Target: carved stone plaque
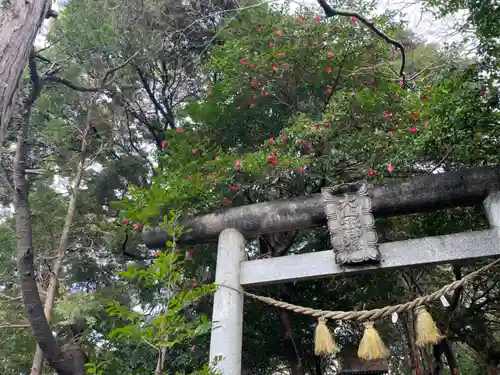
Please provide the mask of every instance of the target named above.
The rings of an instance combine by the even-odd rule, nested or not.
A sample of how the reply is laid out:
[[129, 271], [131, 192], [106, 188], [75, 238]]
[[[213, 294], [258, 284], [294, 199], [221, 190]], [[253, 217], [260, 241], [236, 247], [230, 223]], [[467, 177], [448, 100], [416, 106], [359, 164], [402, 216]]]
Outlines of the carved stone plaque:
[[371, 210], [371, 199], [368, 194], [366, 184], [361, 184], [357, 190], [352, 189], [353, 185], [344, 185], [322, 189], [325, 205], [325, 210], [336, 263], [342, 265], [346, 264], [375, 263], [380, 262], [380, 253], [378, 249], [378, 237], [374, 226], [375, 220]]

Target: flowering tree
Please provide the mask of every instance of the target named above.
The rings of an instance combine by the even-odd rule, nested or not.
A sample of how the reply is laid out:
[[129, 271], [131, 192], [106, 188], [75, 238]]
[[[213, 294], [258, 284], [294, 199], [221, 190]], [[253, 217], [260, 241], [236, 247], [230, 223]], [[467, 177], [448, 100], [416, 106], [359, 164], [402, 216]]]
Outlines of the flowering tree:
[[[166, 134], [157, 174], [150, 189], [143, 190], [131, 204], [148, 205], [150, 215], [157, 215], [167, 208], [182, 208], [191, 214], [213, 211], [229, 206], [316, 192], [325, 185], [364, 180], [380, 182], [466, 165], [498, 162], [498, 136], [494, 134], [497, 118], [486, 83], [479, 80], [474, 61], [461, 59], [456, 48], [442, 49], [418, 41], [388, 13], [372, 19], [373, 24], [392, 37], [402, 39], [407, 52], [406, 81], [402, 82], [398, 71], [401, 65], [400, 54], [384, 40], [376, 37], [356, 17], [336, 17], [326, 19], [315, 13], [304, 10], [293, 12], [286, 8], [260, 8], [240, 14], [237, 20], [230, 20], [218, 36], [221, 42], [212, 48], [210, 62], [206, 65], [207, 89], [203, 98], [188, 105], [185, 109], [190, 118], [181, 129]], [[274, 334], [261, 339], [254, 337], [253, 332], [274, 332], [273, 313], [261, 307], [251, 306], [246, 310], [248, 317], [246, 351], [245, 366], [258, 374], [282, 359], [282, 355], [275, 351], [260, 354], [262, 348], [284, 347], [284, 355], [294, 375], [322, 366], [307, 348], [311, 338], [299, 332], [307, 332], [308, 322], [299, 321], [293, 330], [292, 317], [286, 312], [279, 315], [282, 341]], [[316, 306], [333, 299], [350, 310], [362, 299], [367, 304], [367, 295], [375, 296], [372, 302], [378, 305], [395, 301], [394, 286], [400, 283], [399, 274], [377, 276], [377, 283], [361, 277], [348, 285], [336, 283], [328, 288], [337, 290], [331, 294], [312, 287], [289, 285], [267, 290], [283, 299], [309, 301]], [[315, 229], [312, 234], [284, 233], [285, 240], [268, 235], [251, 244], [251, 251], [277, 256], [290, 252], [310, 251], [329, 246], [324, 239], [318, 241], [321, 231]], [[410, 233], [417, 230], [403, 221], [380, 221], [389, 238], [402, 231]], [[213, 254], [202, 247], [194, 254], [198, 264], [213, 264]], [[344, 345], [349, 346], [348, 336], [357, 332], [344, 327]], [[372, 9], [363, 4], [358, 11], [368, 15]], [[412, 363], [425, 361], [411, 352]], [[406, 294], [404, 288], [397, 293], [397, 301]], [[425, 235], [423, 222], [419, 221], [421, 235]]]

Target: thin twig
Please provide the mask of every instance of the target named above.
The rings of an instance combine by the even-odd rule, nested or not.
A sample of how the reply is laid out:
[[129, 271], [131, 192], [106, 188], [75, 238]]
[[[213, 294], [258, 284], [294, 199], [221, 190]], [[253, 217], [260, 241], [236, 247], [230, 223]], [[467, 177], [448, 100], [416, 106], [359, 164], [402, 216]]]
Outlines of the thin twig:
[[426, 173], [429, 175], [431, 174], [441, 166], [446, 160], [449, 156], [453, 150], [453, 147], [448, 150], [448, 151], [438, 163], [428, 172]]

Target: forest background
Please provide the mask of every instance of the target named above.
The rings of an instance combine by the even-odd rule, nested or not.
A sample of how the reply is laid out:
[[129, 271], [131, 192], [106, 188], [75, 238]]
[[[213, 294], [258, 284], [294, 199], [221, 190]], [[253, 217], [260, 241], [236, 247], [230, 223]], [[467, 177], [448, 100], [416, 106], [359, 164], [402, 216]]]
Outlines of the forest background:
[[[315, 3], [238, 1], [70, 0], [44, 30], [45, 46], [32, 45], [19, 89], [19, 98], [9, 121], [1, 122], [2, 219], [0, 229], [0, 371], [5, 374], [206, 374], [216, 244], [181, 247], [174, 242], [187, 228], [178, 225], [179, 214], [191, 216], [251, 203], [312, 194], [331, 184], [363, 180], [380, 184], [426, 174], [500, 163], [498, 67], [500, 27], [500, 9], [493, 1], [429, 0], [418, 3], [439, 21], [460, 14], [446, 43], [428, 42], [408, 27], [402, 14], [410, 1], [382, 12], [379, 4], [368, 0], [330, 2], [331, 6], [356, 11], [389, 37], [402, 43], [406, 57], [404, 65], [400, 49], [374, 34], [357, 16], [329, 16]], [[401, 315], [396, 323], [386, 322], [378, 327], [390, 349], [392, 374], [497, 374], [500, 358], [500, 273], [495, 268], [471, 285], [449, 296], [449, 307], [434, 305], [430, 310], [447, 338], [432, 348], [417, 348], [412, 314]], [[398, 271], [256, 288], [255, 292], [300, 305], [339, 310], [369, 309], [405, 301], [430, 292], [482, 265], [476, 264]], [[314, 320], [250, 300], [245, 302], [243, 374], [336, 374], [336, 362], [313, 355]], [[376, 220], [381, 242], [481, 229], [488, 225], [480, 208], [461, 208], [438, 213]], [[329, 249], [330, 245], [326, 227], [250, 239], [248, 246], [249, 257], [282, 256]], [[174, 238], [164, 249], [148, 250], [140, 242], [141, 231], [163, 224]], [[361, 333], [357, 325], [342, 324], [335, 329], [336, 339], [345, 352], [355, 350]], [[44, 361], [38, 342], [48, 358]]]

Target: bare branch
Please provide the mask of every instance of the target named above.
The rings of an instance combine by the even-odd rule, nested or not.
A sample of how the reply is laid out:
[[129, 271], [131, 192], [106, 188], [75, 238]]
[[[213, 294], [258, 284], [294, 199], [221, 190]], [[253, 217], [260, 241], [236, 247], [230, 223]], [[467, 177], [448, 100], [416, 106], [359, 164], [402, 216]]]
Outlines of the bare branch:
[[64, 78], [52, 75], [48, 75], [43, 77], [44, 82], [50, 82], [59, 83], [77, 91], [86, 92], [96, 92], [100, 90], [100, 88], [98, 87], [81, 86], [74, 83]]
[[402, 43], [390, 37], [385, 33], [379, 29], [370, 21], [359, 13], [355, 11], [349, 10], [335, 9], [330, 6], [325, 0], [317, 0], [318, 4], [321, 6], [324, 11], [327, 18], [333, 17], [338, 15], [341, 16], [346, 16], [355, 17], [364, 24], [376, 34], [383, 39], [388, 43], [393, 45], [401, 51], [402, 59], [401, 67], [399, 74], [403, 79], [404, 83], [406, 80], [404, 72], [406, 61], [405, 49]]
[[108, 77], [113, 74], [117, 71], [123, 68], [128, 64], [137, 56], [138, 52], [137, 50], [130, 58], [129, 57], [126, 61], [119, 65], [113, 68], [111, 68], [106, 71], [104, 76], [102, 80], [103, 84], [105, 84], [107, 80]]
[[430, 175], [431, 174], [441, 166], [446, 160], [449, 156], [453, 150], [453, 147], [451, 147], [446, 153], [440, 161], [428, 172], [426, 173]]

